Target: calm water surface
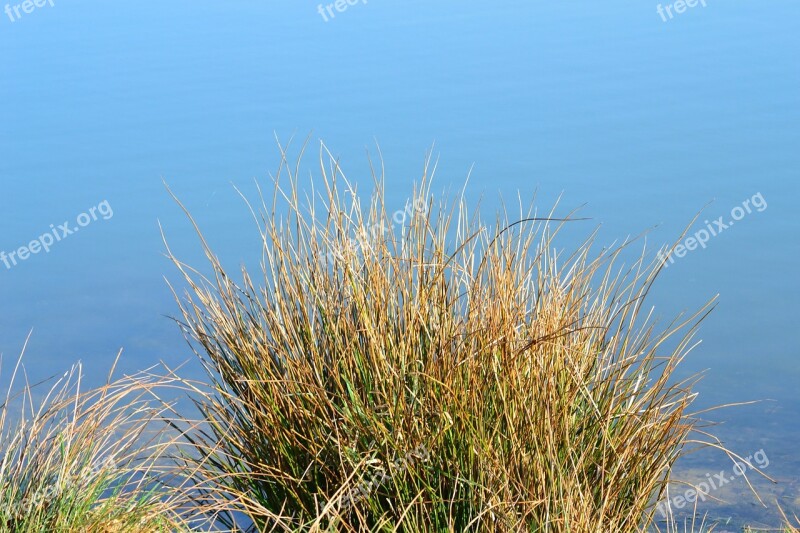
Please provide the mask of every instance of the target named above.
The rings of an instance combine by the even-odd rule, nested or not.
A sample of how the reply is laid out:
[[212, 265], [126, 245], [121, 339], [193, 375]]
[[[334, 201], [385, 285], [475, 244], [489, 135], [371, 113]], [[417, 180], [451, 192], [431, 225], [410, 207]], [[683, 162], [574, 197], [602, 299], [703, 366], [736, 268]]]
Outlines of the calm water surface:
[[[761, 507], [738, 477], [713, 493], [726, 502], [701, 507], [731, 531], [743, 523], [776, 524], [775, 503], [800, 514], [799, 351], [797, 333], [800, 135], [800, 3], [788, 0], [768, 2], [707, 2], [664, 21], [651, 1], [466, 3], [448, 0], [356, 3], [326, 22], [314, 2], [113, 2], [57, 0], [22, 16], [0, 14], [0, 251], [10, 252], [95, 206], [97, 218], [51, 247], [8, 268], [0, 261], [0, 349], [5, 377], [29, 330], [35, 330], [25, 358], [32, 379], [62, 371], [79, 359], [85, 363], [88, 382], [99, 384], [120, 347], [126, 372], [164, 361], [174, 365], [191, 358], [176, 328], [166, 317], [176, 310], [162, 276], [176, 277], [163, 255], [158, 220], [178, 254], [199, 265], [200, 255], [190, 227], [165, 191], [164, 180], [194, 213], [218, 252], [231, 266], [257, 258], [257, 237], [232, 183], [253, 193], [253, 178], [265, 179], [278, 163], [273, 137], [323, 138], [343, 161], [351, 179], [369, 188], [365, 152], [378, 139], [386, 161], [388, 197], [401, 208], [434, 140], [440, 158], [438, 185], [459, 187], [474, 164], [468, 194], [492, 210], [495, 198], [537, 193], [541, 207], [548, 209], [561, 193], [564, 210], [587, 204], [580, 213], [593, 219], [584, 232], [601, 225], [600, 240], [607, 243], [650, 229], [648, 245], [670, 243], [706, 203], [692, 234], [750, 200], [751, 212], [667, 269], [651, 300], [662, 317], [696, 307], [719, 293], [719, 305], [700, 332], [703, 342], [686, 361], [685, 373], [708, 370], [698, 400], [700, 407], [753, 399], [770, 400], [711, 414], [725, 443], [746, 457], [762, 450], [770, 464], [763, 470], [780, 483], [757, 482], [768, 508]], [[733, 466], [720, 453], [704, 453], [680, 463], [683, 478], [696, 483]]]

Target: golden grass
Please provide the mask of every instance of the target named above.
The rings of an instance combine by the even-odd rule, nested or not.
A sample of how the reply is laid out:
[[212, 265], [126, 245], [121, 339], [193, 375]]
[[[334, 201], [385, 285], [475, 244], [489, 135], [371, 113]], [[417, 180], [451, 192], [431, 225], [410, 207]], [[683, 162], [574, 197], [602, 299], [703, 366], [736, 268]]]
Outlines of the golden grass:
[[27, 384], [17, 393], [12, 393], [14, 382], [22, 368], [20, 356], [5, 401], [0, 408], [0, 531], [25, 532], [127, 532], [136, 533], [172, 531], [180, 528], [178, 500], [160, 491], [156, 481], [160, 460], [166, 453], [170, 442], [158, 417], [167, 409], [152, 393], [153, 389], [170, 384], [168, 378], [155, 378], [147, 373], [108, 381], [104, 386], [86, 391], [81, 391], [81, 368], [78, 364], [58, 379], [41, 399], [37, 399], [37, 388]]
[[[645, 301], [662, 265], [639, 254], [628, 267], [621, 265], [631, 243], [595, 252], [593, 233], [570, 253], [559, 249], [557, 236], [574, 218], [539, 217], [522, 203], [514, 216], [504, 207], [491, 225], [469, 210], [462, 196], [435, 201], [431, 188], [435, 167], [427, 159], [421, 180], [406, 204], [387, 206], [382, 167], [372, 169], [375, 191], [364, 205], [335, 159], [320, 146], [320, 190], [301, 200], [301, 152], [296, 165], [290, 165], [284, 149], [270, 204], [259, 189], [259, 205], [248, 204], [260, 230], [263, 261], [255, 279], [244, 267], [238, 282], [225, 269], [195, 225], [211, 269], [205, 276], [169, 253], [188, 287], [185, 295], [176, 294], [183, 317], [178, 320], [211, 378], [209, 384], [146, 371], [107, 381], [103, 387], [82, 391], [80, 365], [75, 366], [38, 399], [31, 385], [12, 395], [20, 360], [0, 412], [0, 532], [144, 533], [204, 529], [238, 531], [583, 532], [710, 531], [704, 520], [658, 522], [655, 505], [664, 495], [676, 459], [706, 444], [726, 451], [689, 410], [697, 377], [678, 382], [675, 371], [692, 346], [693, 335], [711, 305], [659, 327]], [[182, 416], [162, 397], [171, 388], [189, 392], [199, 410], [199, 420]], [[786, 533], [800, 532], [784, 513]]]
[[212, 378], [211, 388], [199, 390], [198, 402], [207, 426], [186, 433], [192, 450], [183, 467], [196, 484], [193, 499], [214, 520], [231, 530], [286, 531], [494, 531], [579, 532], [643, 531], [653, 523], [655, 499], [661, 496], [670, 468], [686, 448], [697, 422], [688, 412], [694, 381], [673, 382], [674, 371], [691, 347], [692, 336], [707, 307], [659, 329], [652, 321], [644, 300], [661, 266], [640, 256], [628, 268], [618, 264], [627, 245], [594, 253], [592, 237], [570, 254], [558, 250], [556, 236], [568, 221], [536, 216], [526, 207], [513, 216], [504, 209], [489, 226], [460, 199], [435, 201], [430, 190], [434, 169], [429, 160], [410, 200], [404, 227], [390, 229], [394, 215], [383, 193], [383, 168], [373, 169], [375, 192], [364, 205], [324, 146], [320, 147], [320, 189], [303, 198], [300, 180], [302, 155], [291, 165], [284, 149], [272, 197], [250, 206], [261, 231], [263, 264], [255, 278], [244, 268], [237, 283], [199, 235], [211, 268], [207, 277], [170, 255], [189, 285], [189, 293], [177, 296], [182, 308], [182, 324]]
[[[430, 189], [435, 170], [428, 159], [420, 182], [407, 202], [402, 226], [383, 195], [383, 170], [372, 170], [376, 190], [365, 205], [327, 150], [320, 146], [321, 191], [301, 201], [300, 162], [290, 166], [284, 149], [271, 204], [259, 190], [260, 203], [250, 207], [261, 231], [263, 264], [255, 279], [243, 268], [240, 283], [226, 272], [195, 224], [211, 268], [206, 277], [169, 253], [189, 287], [181, 302], [181, 325], [209, 374], [209, 384], [148, 372], [109, 381], [102, 387], [82, 392], [79, 364], [59, 379], [39, 402], [29, 384], [16, 396], [10, 390], [0, 410], [0, 531], [137, 532], [187, 531], [193, 528], [238, 531], [485, 531], [574, 532], [710, 531], [704, 521], [657, 521], [655, 503], [663, 497], [672, 466], [680, 456], [706, 444], [723, 449], [690, 412], [696, 378], [677, 382], [674, 371], [692, 347], [692, 336], [710, 306], [659, 327], [644, 305], [661, 266], [639, 254], [627, 268], [620, 264], [631, 243], [595, 252], [592, 234], [570, 254], [558, 249], [557, 235], [576, 218], [539, 217], [522, 204], [514, 217], [504, 208], [491, 226], [469, 211], [462, 197], [435, 201]], [[179, 415], [163, 398], [165, 389], [189, 391], [200, 412], [197, 421]]]

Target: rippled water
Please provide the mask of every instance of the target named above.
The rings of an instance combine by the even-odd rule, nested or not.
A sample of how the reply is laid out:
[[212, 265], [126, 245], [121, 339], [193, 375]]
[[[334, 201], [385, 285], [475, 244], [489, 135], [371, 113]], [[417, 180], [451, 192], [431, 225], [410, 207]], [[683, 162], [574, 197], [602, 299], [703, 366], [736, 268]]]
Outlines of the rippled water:
[[[718, 292], [720, 304], [701, 330], [702, 343], [687, 360], [686, 373], [707, 369], [698, 406], [768, 398], [766, 402], [712, 413], [726, 444], [746, 457], [762, 450], [770, 461], [764, 472], [779, 482], [757, 482], [768, 509], [761, 507], [738, 477], [712, 493], [728, 502], [702, 508], [732, 531], [742, 522], [775, 524], [775, 499], [787, 510], [800, 513], [798, 433], [800, 362], [795, 334], [799, 221], [796, 215], [800, 161], [800, 50], [797, 2], [704, 2], [663, 20], [655, 3], [616, 1], [466, 3], [370, 0], [331, 14], [313, 2], [190, 3], [186, 1], [122, 3], [56, 0], [26, 13], [0, 13], [0, 250], [10, 253], [58, 227], [65, 221], [80, 229], [8, 268], [0, 261], [0, 344], [6, 373], [31, 327], [35, 330], [25, 359], [33, 379], [60, 371], [81, 358], [90, 382], [99, 384], [119, 348], [124, 347], [123, 370], [130, 371], [164, 360], [173, 365], [191, 358], [175, 326], [164, 316], [176, 311], [162, 276], [175, 274], [162, 254], [159, 219], [177, 252], [191, 261], [201, 260], [191, 229], [164, 189], [165, 180], [196, 216], [220, 255], [233, 265], [254, 258], [258, 240], [232, 183], [254, 193], [253, 179], [277, 168], [274, 136], [325, 139], [356, 181], [369, 188], [364, 148], [380, 144], [387, 165], [389, 198], [402, 206], [434, 140], [440, 158], [438, 184], [459, 187], [474, 164], [468, 194], [492, 209], [496, 197], [538, 193], [538, 204], [547, 209], [561, 193], [563, 210], [587, 204], [580, 213], [592, 218], [585, 233], [601, 223], [600, 242], [611, 242], [656, 226], [646, 237], [651, 246], [673, 241], [694, 215], [711, 201], [689, 233], [727, 228], [667, 268], [651, 302], [664, 317], [699, 306]], [[698, 483], [733, 466], [721, 453], [704, 453], [680, 463], [682, 478]]]

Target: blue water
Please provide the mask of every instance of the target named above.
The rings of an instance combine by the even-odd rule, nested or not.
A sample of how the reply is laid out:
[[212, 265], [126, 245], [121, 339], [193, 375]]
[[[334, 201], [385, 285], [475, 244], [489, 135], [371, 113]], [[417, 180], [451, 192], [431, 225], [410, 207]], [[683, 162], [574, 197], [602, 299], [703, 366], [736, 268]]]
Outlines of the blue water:
[[[651, 229], [646, 240], [651, 247], [670, 242], [710, 200], [691, 234], [760, 193], [765, 204], [669, 267], [651, 297], [659, 315], [668, 317], [720, 295], [719, 305], [700, 331], [703, 342], [686, 361], [686, 373], [707, 369], [698, 406], [757, 399], [769, 401], [713, 413], [726, 444], [745, 456], [763, 449], [771, 461], [765, 472], [781, 483], [762, 485], [770, 508], [761, 508], [746, 491], [727, 503], [708, 507], [709, 516], [736, 523], [774, 524], [776, 499], [787, 511], [800, 513], [799, 349], [796, 337], [800, 221], [797, 216], [800, 125], [800, 3], [782, 0], [767, 3], [712, 0], [662, 21], [655, 2], [606, 1], [467, 3], [452, 0], [356, 3], [326, 22], [314, 2], [113, 2], [56, 0], [21, 16], [0, 14], [0, 249], [7, 254], [105, 201], [111, 212], [9, 269], [0, 261], [0, 349], [6, 374], [31, 328], [33, 333], [25, 358], [31, 379], [59, 372], [82, 359], [89, 383], [100, 383], [119, 349], [124, 348], [121, 371], [131, 371], [164, 361], [173, 366], [192, 358], [170, 316], [177, 312], [163, 275], [175, 280], [174, 269], [163, 256], [159, 220], [177, 254], [197, 264], [201, 257], [191, 228], [164, 189], [165, 181], [195, 215], [218, 254], [233, 266], [252, 257], [258, 238], [233, 184], [254, 193], [253, 178], [265, 179], [277, 166], [275, 139], [324, 139], [350, 170], [350, 178], [369, 187], [365, 151], [379, 143], [386, 162], [388, 197], [402, 207], [431, 144], [440, 158], [437, 185], [460, 187], [473, 164], [469, 198], [513, 198], [518, 190], [547, 209], [561, 193], [563, 210], [585, 205], [580, 214], [593, 218], [585, 232], [601, 224], [600, 241], [610, 242]], [[719, 454], [702, 454], [681, 464], [692, 482], [732, 465]], [[747, 489], [740, 479], [725, 488]]]

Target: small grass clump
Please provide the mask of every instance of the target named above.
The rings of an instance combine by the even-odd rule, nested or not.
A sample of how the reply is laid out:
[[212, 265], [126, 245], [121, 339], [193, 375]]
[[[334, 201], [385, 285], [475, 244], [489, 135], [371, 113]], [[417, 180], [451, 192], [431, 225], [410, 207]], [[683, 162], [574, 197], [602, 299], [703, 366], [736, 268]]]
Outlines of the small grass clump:
[[421, 181], [408, 202], [402, 226], [383, 195], [383, 170], [373, 170], [376, 191], [365, 205], [325, 147], [320, 148], [321, 190], [302, 200], [299, 163], [290, 165], [284, 149], [271, 202], [260, 191], [260, 203], [251, 208], [261, 230], [263, 261], [256, 279], [244, 268], [235, 282], [201, 236], [211, 273], [205, 276], [170, 255], [188, 282], [189, 293], [178, 296], [182, 311], [181, 323], [212, 379], [209, 389], [198, 388], [197, 404], [205, 420], [202, 428], [188, 431], [184, 473], [191, 478], [194, 503], [220, 525], [236, 531], [487, 531], [582, 532], [643, 531], [654, 524], [654, 502], [661, 497], [672, 465], [686, 449], [698, 421], [688, 414], [694, 380], [675, 383], [674, 374], [706, 309], [658, 329], [643, 305], [661, 265], [639, 258], [628, 268], [619, 265], [624, 246], [594, 253], [591, 237], [571, 253], [557, 251], [555, 237], [568, 221], [538, 216], [526, 207], [512, 218], [505, 209], [491, 226], [469, 211], [463, 200], [435, 202], [430, 190], [434, 167], [428, 160]]
[[[12, 394], [14, 378], [0, 410], [0, 531], [20, 533], [60, 532], [77, 533], [150, 533], [182, 530], [177, 500], [160, 490], [158, 464], [167, 453], [168, 441], [163, 430], [166, 426], [158, 419], [166, 407], [151, 394], [152, 389], [167, 385], [167, 380], [145, 374], [108, 381], [105, 386], [81, 392], [81, 368], [78, 364], [65, 374], [37, 401], [36, 388], [27, 385], [18, 393]], [[20, 369], [18, 361], [14, 377]]]

